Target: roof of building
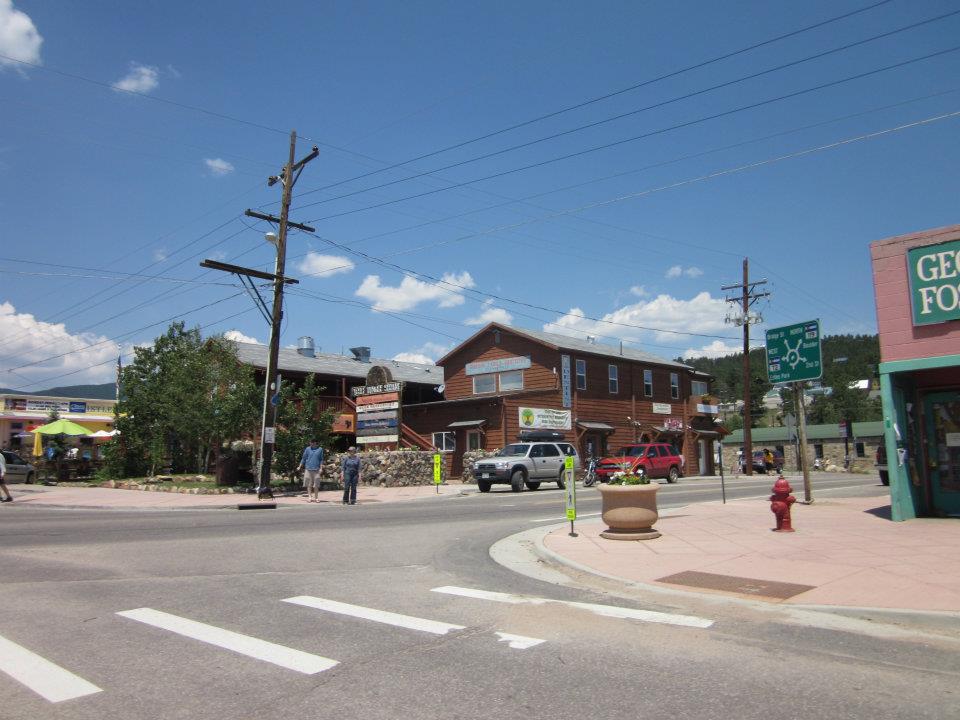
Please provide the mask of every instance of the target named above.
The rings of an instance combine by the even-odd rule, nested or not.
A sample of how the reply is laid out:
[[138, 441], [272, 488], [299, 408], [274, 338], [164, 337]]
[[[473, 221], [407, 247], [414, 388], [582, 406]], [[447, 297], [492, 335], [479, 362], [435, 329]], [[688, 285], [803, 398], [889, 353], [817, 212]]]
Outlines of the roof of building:
[[[790, 441], [787, 427], [752, 428], [751, 436], [753, 445], [765, 443], [783, 442]], [[816, 440], [838, 440], [842, 438], [838, 424], [818, 424], [806, 426], [807, 441]], [[883, 421], [870, 421], [868, 422], [853, 422], [853, 428], [852, 439], [884, 436]], [[732, 432], [723, 439], [724, 444], [743, 444], [743, 430], [739, 429]]]
[[[341, 355], [318, 353], [313, 357], [302, 355], [295, 349], [282, 348], [279, 353], [278, 367], [282, 371], [319, 374], [364, 379], [373, 365], [381, 365], [389, 368], [394, 380], [435, 386], [444, 384], [443, 369], [439, 366], [372, 358], [367, 362], [362, 362], [353, 358]], [[267, 363], [269, 348], [263, 345], [231, 341], [237, 350], [238, 359], [245, 364], [264, 369]]]
[[491, 329], [496, 329], [521, 335], [555, 348], [561, 349], [660, 365], [665, 365], [690, 370], [694, 370], [691, 366], [629, 347], [620, 347], [593, 342], [563, 335], [503, 325], [496, 323], [491, 323], [463, 342], [437, 362], [441, 363], [482, 333]]

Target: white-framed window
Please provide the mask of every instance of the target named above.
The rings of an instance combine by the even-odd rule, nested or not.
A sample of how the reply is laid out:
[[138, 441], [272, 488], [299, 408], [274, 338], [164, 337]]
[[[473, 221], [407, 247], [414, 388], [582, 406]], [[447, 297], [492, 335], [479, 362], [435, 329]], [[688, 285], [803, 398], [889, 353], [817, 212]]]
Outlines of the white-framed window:
[[576, 388], [579, 390], [586, 390], [586, 361], [582, 359], [578, 359], [575, 361], [576, 375]]
[[474, 451], [483, 449], [483, 442], [481, 432], [477, 430], [472, 430], [467, 432], [467, 451]]
[[516, 370], [514, 371], [503, 372], [499, 374], [499, 383], [501, 391], [516, 390], [523, 390], [523, 370]]
[[483, 375], [477, 375], [473, 377], [473, 394], [479, 394], [492, 393], [496, 392], [496, 374], [485, 374]]
[[450, 431], [432, 432], [432, 442], [439, 452], [453, 452], [456, 446], [455, 433]]
[[653, 397], [653, 374], [651, 369], [643, 369], [643, 377], [644, 395], [647, 397]]
[[671, 398], [675, 399], [679, 399], [680, 395], [679, 377], [678, 373], [670, 373]]
[[694, 396], [701, 396], [709, 394], [709, 385], [707, 381], [691, 380], [691, 394]]
[[618, 367], [611, 363], [608, 367], [608, 374], [609, 390], [610, 394], [618, 394]]

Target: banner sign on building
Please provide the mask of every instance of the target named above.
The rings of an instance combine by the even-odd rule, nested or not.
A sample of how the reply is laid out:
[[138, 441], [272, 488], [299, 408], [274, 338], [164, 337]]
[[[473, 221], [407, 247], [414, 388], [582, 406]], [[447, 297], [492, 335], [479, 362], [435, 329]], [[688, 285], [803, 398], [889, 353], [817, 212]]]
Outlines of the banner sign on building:
[[960, 240], [954, 240], [949, 242], [922, 247], [912, 248], [907, 251], [907, 271], [910, 288], [913, 325], [923, 325], [939, 323], [960, 319]]
[[698, 403], [696, 407], [698, 413], [707, 414], [719, 414], [719, 406], [711, 404]]
[[468, 376], [526, 369], [531, 367], [531, 359], [528, 357], [512, 357], [493, 360], [475, 362], [466, 364], [465, 368], [465, 372]]
[[572, 407], [571, 372], [571, 365], [570, 356], [565, 354], [561, 356], [561, 375], [562, 397], [562, 404], [564, 408], [568, 408]]
[[77, 414], [90, 414], [113, 415], [114, 403], [105, 401], [101, 404], [75, 400], [50, 398], [46, 399], [32, 398], [6, 397], [3, 401], [3, 409], [7, 411], [13, 411], [47, 413], [54, 412]]
[[355, 397], [360, 397], [390, 393], [399, 393], [402, 389], [402, 382], [391, 382], [382, 384], [369, 386], [358, 386], [351, 388], [351, 394]]
[[672, 408], [671, 404], [667, 403], [663, 403], [654, 402], [652, 405], [652, 412], [658, 414], [672, 414]]
[[519, 421], [521, 429], [571, 430], [572, 426], [572, 412], [568, 410], [560, 410], [549, 408], [539, 408], [519, 407]]

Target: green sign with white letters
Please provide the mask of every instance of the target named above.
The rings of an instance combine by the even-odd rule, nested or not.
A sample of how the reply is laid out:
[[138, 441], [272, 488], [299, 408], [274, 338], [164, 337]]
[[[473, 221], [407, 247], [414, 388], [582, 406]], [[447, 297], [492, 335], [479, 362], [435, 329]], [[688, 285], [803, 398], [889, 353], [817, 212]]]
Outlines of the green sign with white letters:
[[911, 248], [907, 253], [907, 270], [910, 287], [913, 326], [941, 323], [960, 319], [960, 239], [948, 242], [921, 247]]
[[822, 357], [819, 319], [768, 330], [766, 334], [766, 346], [768, 378], [771, 383], [783, 383], [817, 379], [822, 376]]

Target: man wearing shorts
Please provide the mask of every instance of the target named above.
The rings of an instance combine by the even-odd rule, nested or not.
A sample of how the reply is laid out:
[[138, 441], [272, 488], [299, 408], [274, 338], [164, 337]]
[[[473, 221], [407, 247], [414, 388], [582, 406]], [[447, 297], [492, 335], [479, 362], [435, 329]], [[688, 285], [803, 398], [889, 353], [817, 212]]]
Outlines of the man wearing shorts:
[[323, 449], [319, 447], [316, 438], [310, 441], [309, 446], [304, 449], [300, 464], [298, 469], [304, 470], [304, 485], [308, 492], [308, 502], [319, 502], [319, 498], [318, 494], [324, 453]]

